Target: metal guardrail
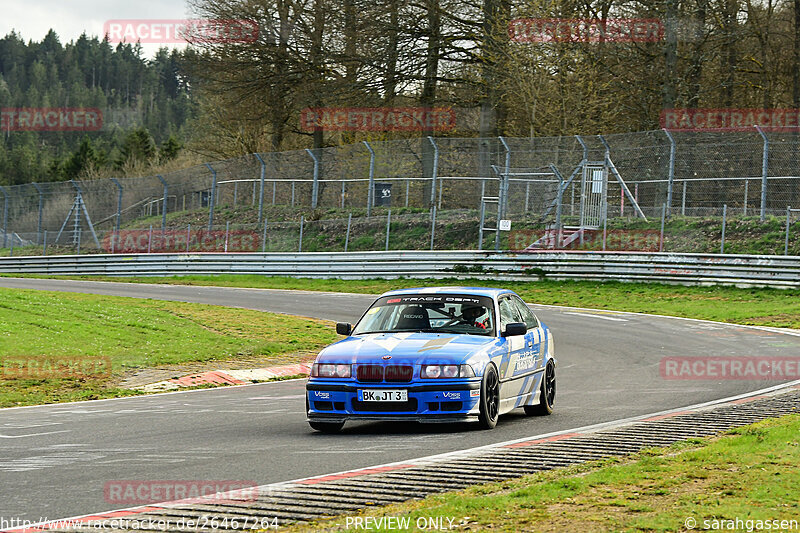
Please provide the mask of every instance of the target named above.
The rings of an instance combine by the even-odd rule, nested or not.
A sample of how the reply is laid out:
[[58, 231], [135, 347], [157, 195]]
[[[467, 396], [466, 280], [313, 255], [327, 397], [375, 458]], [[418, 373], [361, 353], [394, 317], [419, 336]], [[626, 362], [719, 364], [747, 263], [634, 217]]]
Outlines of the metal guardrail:
[[0, 257], [0, 274], [85, 275], [126, 276], [166, 276], [200, 274], [255, 274], [259, 275], [349, 279], [390, 278], [479, 278], [509, 280], [536, 280], [541, 279], [657, 282], [693, 285], [712, 284], [783, 287], [787, 288], [800, 287], [800, 256], [781, 256], [569, 251], [521, 253], [499, 253], [484, 251], [393, 251], [383, 252], [319, 253], [251, 253], [135, 254], [63, 256]]

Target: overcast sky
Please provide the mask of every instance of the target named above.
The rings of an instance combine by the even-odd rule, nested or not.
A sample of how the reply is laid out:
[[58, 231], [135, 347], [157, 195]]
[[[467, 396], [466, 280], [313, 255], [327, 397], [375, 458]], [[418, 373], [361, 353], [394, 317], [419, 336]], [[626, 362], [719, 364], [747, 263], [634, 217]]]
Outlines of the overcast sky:
[[[0, 16], [0, 36], [4, 36], [14, 29], [25, 41], [32, 40], [40, 41], [51, 28], [55, 30], [63, 44], [76, 39], [85, 31], [87, 35], [102, 38], [104, 23], [109, 20], [132, 19], [182, 19], [187, 17], [187, 0], [2, 0], [2, 16]], [[157, 45], [143, 45], [145, 55], [152, 57], [158, 47]], [[173, 48], [178, 45], [166, 45]]]

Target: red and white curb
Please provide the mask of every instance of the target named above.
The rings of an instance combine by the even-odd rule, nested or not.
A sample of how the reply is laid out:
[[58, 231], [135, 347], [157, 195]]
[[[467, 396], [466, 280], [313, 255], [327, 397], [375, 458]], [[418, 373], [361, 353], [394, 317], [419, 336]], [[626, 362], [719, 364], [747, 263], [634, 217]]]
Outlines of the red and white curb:
[[193, 374], [140, 386], [132, 388], [146, 392], [160, 392], [177, 390], [181, 388], [205, 385], [241, 385], [260, 382], [282, 377], [301, 375], [306, 376], [310, 373], [311, 362], [305, 362], [296, 364], [253, 369], [225, 370], [216, 370]]
[[[707, 411], [718, 407], [742, 404], [781, 394], [790, 390], [800, 390], [800, 380], [795, 381], [714, 401], [603, 423], [539, 435], [457, 451], [429, 456], [416, 459], [333, 473], [255, 487], [261, 495], [267, 495], [280, 490], [301, 485], [309, 485], [336, 480], [362, 477], [368, 475], [425, 466], [455, 458], [465, 458], [487, 450], [524, 447], [549, 442], [564, 440], [596, 432], [630, 425], [640, 422], [656, 421], [683, 415]], [[34, 533], [70, 527], [76, 529], [83, 523], [88, 530], [91, 524], [118, 519], [134, 519], [135, 515], [154, 512], [191, 503], [214, 502], [224, 499], [233, 500], [238, 499], [228, 493], [219, 493], [199, 499], [178, 500], [74, 517], [31, 524], [4, 530], [0, 533]]]

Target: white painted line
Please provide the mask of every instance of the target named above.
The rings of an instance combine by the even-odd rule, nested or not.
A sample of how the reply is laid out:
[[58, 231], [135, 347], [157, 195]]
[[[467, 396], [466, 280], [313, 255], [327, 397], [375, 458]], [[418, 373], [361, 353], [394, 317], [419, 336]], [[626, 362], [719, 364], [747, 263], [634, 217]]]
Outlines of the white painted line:
[[627, 322], [628, 320], [626, 319], [600, 315], [581, 312], [574, 312], [566, 311], [561, 314], [574, 315], [584, 317], [589, 317], [596, 318], [613, 321]]

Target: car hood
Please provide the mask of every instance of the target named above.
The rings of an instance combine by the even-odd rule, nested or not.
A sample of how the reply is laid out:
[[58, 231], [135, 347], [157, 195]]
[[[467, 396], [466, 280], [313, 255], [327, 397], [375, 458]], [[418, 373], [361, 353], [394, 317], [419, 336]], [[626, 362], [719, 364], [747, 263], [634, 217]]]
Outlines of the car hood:
[[442, 362], [447, 363], [466, 363], [470, 358], [478, 355], [497, 343], [499, 339], [492, 337], [460, 334], [410, 333], [391, 333], [369, 334], [350, 337], [324, 349], [317, 358], [317, 362], [360, 363], [369, 362], [384, 362], [413, 364]]

